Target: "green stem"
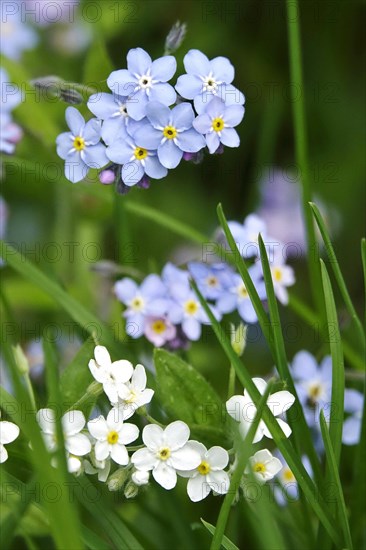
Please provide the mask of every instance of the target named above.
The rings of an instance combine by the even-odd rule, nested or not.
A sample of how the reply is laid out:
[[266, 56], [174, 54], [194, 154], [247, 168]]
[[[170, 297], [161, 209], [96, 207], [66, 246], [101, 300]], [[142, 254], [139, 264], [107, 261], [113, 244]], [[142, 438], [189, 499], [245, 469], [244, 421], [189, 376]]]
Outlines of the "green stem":
[[234, 366], [231, 363], [229, 375], [228, 392], [228, 398], [229, 398], [234, 395], [236, 375]]
[[314, 303], [319, 315], [323, 315], [323, 303], [320, 268], [318, 259], [316, 235], [311, 210], [309, 204], [312, 199], [308, 163], [307, 138], [307, 133], [305, 115], [304, 89], [302, 69], [302, 61], [299, 24], [299, 6], [297, 0], [287, 0], [287, 13], [289, 48], [291, 88], [294, 124], [296, 160], [301, 175], [302, 195], [302, 202], [306, 233], [308, 252], [308, 260], [309, 276]]
[[26, 388], [31, 404], [31, 405], [35, 412], [37, 409], [35, 397], [33, 389], [29, 375], [29, 373], [24, 373], [24, 377]]

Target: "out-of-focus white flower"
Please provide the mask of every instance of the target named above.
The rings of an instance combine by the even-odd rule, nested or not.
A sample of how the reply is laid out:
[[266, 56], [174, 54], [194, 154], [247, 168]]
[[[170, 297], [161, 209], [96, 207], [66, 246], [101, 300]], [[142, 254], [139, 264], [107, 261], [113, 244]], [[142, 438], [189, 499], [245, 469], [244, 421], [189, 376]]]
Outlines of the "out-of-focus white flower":
[[20, 432], [19, 427], [15, 424], [11, 422], [7, 421], [0, 421], [0, 463], [5, 462], [8, 458], [8, 453], [4, 445], [12, 442], [18, 437]]
[[[88, 438], [85, 434], [80, 433], [84, 428], [86, 421], [82, 412], [77, 410], [67, 411], [63, 416], [61, 420], [63, 431], [65, 446], [66, 450], [70, 455], [83, 456], [90, 452], [91, 448], [91, 444]], [[38, 410], [36, 417], [41, 429], [43, 438], [49, 451], [56, 451], [58, 444], [56, 430], [56, 422], [55, 411], [48, 408]]]
[[245, 472], [247, 473], [251, 470], [254, 475], [255, 479], [261, 484], [262, 484], [272, 479], [282, 468], [282, 464], [280, 460], [272, 455], [266, 448], [257, 452], [249, 459], [250, 465], [246, 468]]

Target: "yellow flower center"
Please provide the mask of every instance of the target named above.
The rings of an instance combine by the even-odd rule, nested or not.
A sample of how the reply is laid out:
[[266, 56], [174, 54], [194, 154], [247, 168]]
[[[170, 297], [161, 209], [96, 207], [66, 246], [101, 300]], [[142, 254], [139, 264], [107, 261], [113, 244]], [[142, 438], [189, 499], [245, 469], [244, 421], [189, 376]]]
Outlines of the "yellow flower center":
[[163, 130], [163, 134], [165, 138], [170, 139], [174, 139], [177, 135], [178, 132], [177, 131], [175, 127], [171, 126], [166, 126]]
[[141, 311], [144, 305], [144, 303], [143, 299], [139, 297], [135, 297], [131, 302], [131, 308], [136, 311]]
[[166, 328], [166, 323], [165, 325], [164, 321], [159, 319], [159, 320], [154, 321], [151, 326], [152, 326], [152, 330], [158, 334], [160, 334], [164, 332]]
[[214, 118], [212, 122], [212, 129], [217, 132], [218, 132], [222, 131], [225, 125], [224, 120], [220, 117], [216, 117], [218, 118]]
[[274, 268], [272, 272], [273, 272], [273, 276], [275, 280], [279, 282], [280, 281], [282, 280], [282, 270], [279, 268]]
[[107, 440], [109, 444], [113, 445], [117, 443], [119, 438], [119, 436], [117, 432], [115, 431], [110, 431], [107, 436]]
[[287, 482], [295, 481], [295, 478], [292, 472], [289, 468], [287, 468], [283, 471], [282, 475], [284, 480]]
[[266, 468], [264, 464], [262, 463], [256, 463], [253, 468], [254, 472], [259, 473], [264, 473], [266, 470]]
[[247, 298], [248, 297], [248, 293], [246, 288], [244, 284], [242, 284], [238, 287], [238, 291], [239, 297], [243, 298]]
[[136, 401], [137, 395], [135, 391], [134, 390], [130, 390], [130, 394], [128, 398], [124, 401], [127, 403], [134, 403]]
[[78, 151], [82, 151], [85, 147], [85, 140], [80, 136], [76, 136], [78, 137], [75, 137], [73, 142], [74, 148]]
[[185, 303], [184, 307], [185, 311], [190, 315], [194, 315], [198, 310], [198, 305], [196, 301], [192, 300], [189, 300]]
[[206, 475], [210, 472], [211, 468], [209, 464], [205, 461], [202, 461], [200, 465], [198, 467], [198, 472], [202, 475]]
[[216, 287], [218, 283], [217, 277], [211, 276], [207, 278], [207, 282], [208, 286], [212, 287]]
[[170, 457], [171, 453], [170, 449], [168, 448], [163, 448], [159, 450], [158, 454], [158, 458], [160, 458], [160, 460], [165, 461]]
[[148, 156], [148, 152], [145, 148], [137, 147], [136, 147], [134, 151], [134, 157], [135, 155], [136, 160], [140, 160], [140, 161], [144, 159]]

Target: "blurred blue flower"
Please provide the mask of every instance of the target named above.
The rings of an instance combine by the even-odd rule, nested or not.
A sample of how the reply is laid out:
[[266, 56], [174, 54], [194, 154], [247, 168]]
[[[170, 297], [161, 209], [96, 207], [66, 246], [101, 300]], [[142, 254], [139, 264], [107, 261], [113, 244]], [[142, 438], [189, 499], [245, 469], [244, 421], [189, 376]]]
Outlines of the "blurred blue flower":
[[6, 57], [15, 60], [19, 60], [24, 50], [28, 50], [34, 48], [38, 42], [38, 35], [33, 29], [25, 20], [23, 10], [23, 2], [20, 0], [14, 0], [11, 2], [4, 2], [0, 24], [0, 53]]
[[166, 295], [166, 288], [160, 277], [154, 274], [149, 274], [139, 287], [136, 282], [129, 278], [125, 278], [115, 283], [114, 290], [117, 297], [127, 308], [123, 315], [127, 319], [126, 328], [127, 334], [133, 338], [138, 338], [143, 335], [145, 330], [147, 317], [164, 317], [169, 308], [170, 303]]
[[134, 132], [134, 136], [139, 143], [144, 147], [148, 149], [157, 149], [157, 154], [162, 165], [170, 169], [177, 167], [183, 156], [183, 152], [196, 153], [205, 146], [205, 141], [202, 136], [193, 128], [192, 124], [195, 116], [192, 106], [188, 103], [182, 103], [176, 106], [171, 110], [166, 106], [159, 102], [150, 102], [146, 109], [146, 114], [150, 123], [144, 124]]
[[204, 113], [200, 115], [194, 120], [193, 125], [197, 131], [205, 136], [207, 146], [211, 154], [215, 153], [221, 144], [230, 147], [238, 147], [241, 142], [237, 133], [234, 129], [242, 120], [244, 115], [244, 107], [240, 105], [234, 105], [226, 106], [224, 102], [218, 97], [214, 97], [214, 99], [208, 103]]
[[350, 416], [344, 421], [342, 437], [342, 442], [346, 445], [356, 445], [360, 440], [361, 432], [362, 414], [364, 402], [364, 395], [360, 392], [354, 389], [346, 389], [344, 399], [344, 408], [345, 412], [350, 413]]
[[20, 90], [18, 86], [10, 81], [8, 74], [3, 68], [0, 68], [0, 96], [1, 114], [9, 113], [22, 102], [22, 95]]
[[217, 300], [223, 291], [228, 289], [232, 283], [233, 271], [226, 263], [217, 263], [209, 265], [204, 263], [192, 262], [188, 264], [190, 272], [204, 298], [211, 300]]
[[90, 111], [99, 119], [103, 121], [101, 136], [104, 141], [107, 145], [111, 145], [120, 135], [124, 135], [124, 130], [131, 126], [139, 124], [129, 116], [126, 105], [127, 97], [119, 96], [115, 94], [103, 93], [98, 93], [91, 96], [90, 97], [87, 104]]
[[169, 261], [164, 267], [162, 271], [162, 279], [164, 283], [167, 287], [169, 291], [172, 286], [177, 283], [184, 285], [186, 285], [188, 289], [190, 286], [189, 284], [190, 276], [188, 271], [178, 268]]
[[[233, 312], [236, 308], [240, 316], [246, 323], [256, 323], [258, 319], [247, 290], [240, 275], [236, 273], [233, 273], [230, 286], [226, 289], [224, 289], [222, 293], [217, 299], [216, 306], [219, 312], [223, 314]], [[261, 300], [266, 299], [266, 294], [264, 282], [261, 280], [259, 271], [256, 265], [249, 267], [249, 273], [255, 286]]]
[[205, 110], [208, 103], [215, 97], [220, 98], [227, 105], [244, 105], [244, 95], [231, 84], [234, 78], [234, 68], [228, 59], [224, 57], [216, 57], [210, 61], [203, 53], [198, 50], [192, 49], [184, 56], [184, 64], [187, 74], [180, 76], [177, 81], [176, 85], [176, 89], [183, 98], [194, 100], [194, 105], [198, 114], [202, 114]]
[[60, 134], [56, 140], [58, 155], [65, 160], [65, 175], [68, 180], [74, 183], [82, 180], [86, 175], [89, 168], [96, 168], [100, 169], [108, 163], [108, 159], [106, 155], [106, 147], [100, 142], [101, 126], [101, 122], [96, 119], [91, 119], [86, 123], [79, 111], [73, 107], [66, 108], [66, 121], [71, 131]]
[[[279, 484], [274, 486], [274, 495], [275, 499], [280, 506], [284, 506], [291, 502], [298, 501], [300, 494], [298, 483], [292, 471], [284, 458], [280, 452], [277, 449], [273, 454], [282, 462], [282, 470], [277, 474], [276, 478]], [[310, 477], [313, 477], [313, 471], [308, 457], [304, 455], [301, 460], [306, 470]]]
[[13, 122], [11, 115], [8, 113], [4, 113], [0, 112], [0, 152], [3, 152], [7, 154], [12, 154], [15, 150], [16, 145], [21, 139], [23, 135], [23, 132], [19, 125]]
[[132, 136], [128, 134], [126, 130], [121, 130], [119, 136], [108, 148], [106, 152], [109, 159], [113, 162], [123, 165], [121, 175], [124, 184], [130, 187], [139, 183], [146, 174], [152, 178], [156, 179], [160, 179], [166, 176], [168, 171], [160, 162], [156, 151], [141, 146], [141, 143], [135, 140]]
[[176, 99], [176, 93], [173, 87], [167, 83], [173, 76], [176, 70], [176, 59], [172, 56], [165, 56], [153, 61], [147, 52], [141, 48], [130, 49], [127, 55], [127, 69], [118, 70], [111, 73], [107, 80], [107, 84], [112, 91], [119, 96], [128, 97], [127, 110], [130, 116], [136, 120], [140, 120], [145, 116], [147, 104], [151, 101], [158, 101], [168, 106], [173, 104]]

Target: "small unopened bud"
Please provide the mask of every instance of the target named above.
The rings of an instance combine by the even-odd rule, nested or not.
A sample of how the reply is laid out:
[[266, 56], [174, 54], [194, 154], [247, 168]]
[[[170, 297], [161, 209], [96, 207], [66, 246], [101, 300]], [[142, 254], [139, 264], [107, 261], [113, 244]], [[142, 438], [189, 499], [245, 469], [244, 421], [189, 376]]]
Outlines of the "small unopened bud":
[[180, 21], [177, 21], [170, 30], [165, 43], [165, 54], [167, 55], [175, 52], [181, 45], [184, 39], [186, 34], [187, 26], [185, 23], [180, 23]]
[[14, 356], [15, 360], [18, 370], [22, 375], [30, 373], [29, 372], [29, 363], [22, 349], [19, 344], [18, 345], [13, 347]]
[[121, 178], [119, 178], [118, 182], [117, 180], [116, 190], [118, 194], [122, 195], [126, 195], [131, 189], [132, 188], [126, 185], [125, 185]]
[[234, 324], [230, 324], [231, 339], [231, 343], [232, 347], [237, 355], [240, 356], [243, 354], [246, 344], [246, 339], [247, 327], [241, 322], [236, 329]]
[[102, 170], [99, 174], [99, 180], [101, 184], [107, 185], [112, 184], [115, 180], [116, 176], [113, 170], [106, 168], [108, 169]]
[[196, 153], [183, 152], [183, 158], [185, 161], [189, 161], [193, 163], [194, 164], [199, 164], [203, 161], [204, 155], [203, 151], [200, 151]]
[[124, 497], [128, 499], [136, 497], [138, 493], [138, 486], [133, 483], [134, 482], [129, 482], [126, 486], [124, 490]]
[[145, 174], [142, 179], [137, 183], [137, 186], [143, 189], [148, 189], [150, 186], [150, 180]]
[[60, 99], [69, 104], [73, 105], [77, 104], [81, 104], [83, 102], [83, 98], [81, 94], [76, 90], [72, 88], [72, 85], [66, 83], [65, 85], [61, 85], [59, 91], [59, 95]]
[[142, 486], [148, 484], [150, 475], [148, 471], [141, 471], [137, 470], [132, 473], [132, 474], [131, 478], [134, 484], [138, 486]]
[[117, 491], [121, 489], [122, 489], [128, 478], [130, 469], [128, 468], [119, 468], [110, 476], [107, 482], [108, 487], [109, 491]]

